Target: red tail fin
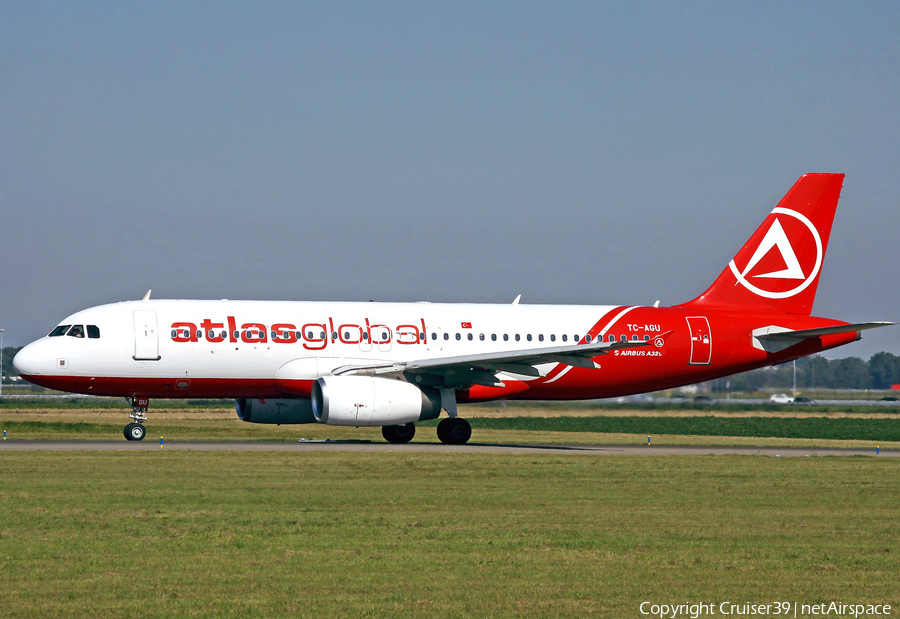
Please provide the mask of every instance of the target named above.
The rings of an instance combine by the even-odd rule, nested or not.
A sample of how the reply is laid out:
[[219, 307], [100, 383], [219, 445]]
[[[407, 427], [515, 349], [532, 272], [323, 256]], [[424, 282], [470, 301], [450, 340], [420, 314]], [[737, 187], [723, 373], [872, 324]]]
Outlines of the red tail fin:
[[769, 311], [773, 310], [793, 314], [810, 315], [832, 225], [844, 178], [844, 174], [806, 174], [799, 179], [715, 281], [702, 295], [683, 305], [693, 307], [740, 307]]

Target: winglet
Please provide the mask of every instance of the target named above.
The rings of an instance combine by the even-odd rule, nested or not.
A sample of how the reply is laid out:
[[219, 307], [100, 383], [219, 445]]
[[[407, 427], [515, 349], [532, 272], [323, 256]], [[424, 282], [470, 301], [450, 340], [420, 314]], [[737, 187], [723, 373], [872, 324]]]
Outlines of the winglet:
[[143, 295], [142, 301], [146, 301], [150, 300], [152, 289], [150, 290], [148, 290], [144, 296]]
[[522, 295], [520, 293], [514, 300], [512, 303], [512, 305], [518, 305]]

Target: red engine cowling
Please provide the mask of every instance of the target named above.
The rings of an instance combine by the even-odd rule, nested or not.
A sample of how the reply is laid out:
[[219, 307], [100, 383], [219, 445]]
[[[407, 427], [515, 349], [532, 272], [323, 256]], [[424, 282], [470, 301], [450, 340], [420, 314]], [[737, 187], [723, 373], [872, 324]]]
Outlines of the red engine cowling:
[[299, 398], [295, 399], [277, 399], [261, 401], [256, 399], [237, 399], [235, 403], [238, 417], [243, 421], [255, 423], [270, 424], [292, 424], [315, 423], [316, 419], [313, 414], [311, 402], [309, 398]]
[[395, 425], [436, 418], [440, 415], [441, 407], [440, 397], [438, 391], [425, 391], [409, 383], [396, 380], [364, 376], [325, 376], [317, 379], [312, 388], [312, 409], [316, 420], [321, 423], [332, 425], [357, 426], [378, 426]]

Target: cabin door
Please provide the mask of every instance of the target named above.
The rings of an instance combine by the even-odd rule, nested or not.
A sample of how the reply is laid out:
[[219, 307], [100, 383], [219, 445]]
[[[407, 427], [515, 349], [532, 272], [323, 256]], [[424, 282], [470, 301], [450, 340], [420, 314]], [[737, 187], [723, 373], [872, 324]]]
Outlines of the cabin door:
[[133, 315], [134, 325], [135, 345], [134, 360], [160, 360], [159, 343], [156, 312], [152, 310], [134, 310]]
[[702, 316], [686, 317], [691, 338], [690, 364], [695, 365], [706, 365], [711, 363], [711, 347], [712, 346], [711, 335], [708, 319]]

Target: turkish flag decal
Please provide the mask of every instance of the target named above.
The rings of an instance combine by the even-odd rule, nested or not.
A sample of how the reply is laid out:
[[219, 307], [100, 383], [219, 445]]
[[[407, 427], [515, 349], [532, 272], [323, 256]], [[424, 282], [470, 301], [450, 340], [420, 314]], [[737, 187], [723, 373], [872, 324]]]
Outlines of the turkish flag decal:
[[472, 326], [471, 322], [462, 322], [461, 324], [461, 328], [466, 329], [470, 329], [473, 327]]

